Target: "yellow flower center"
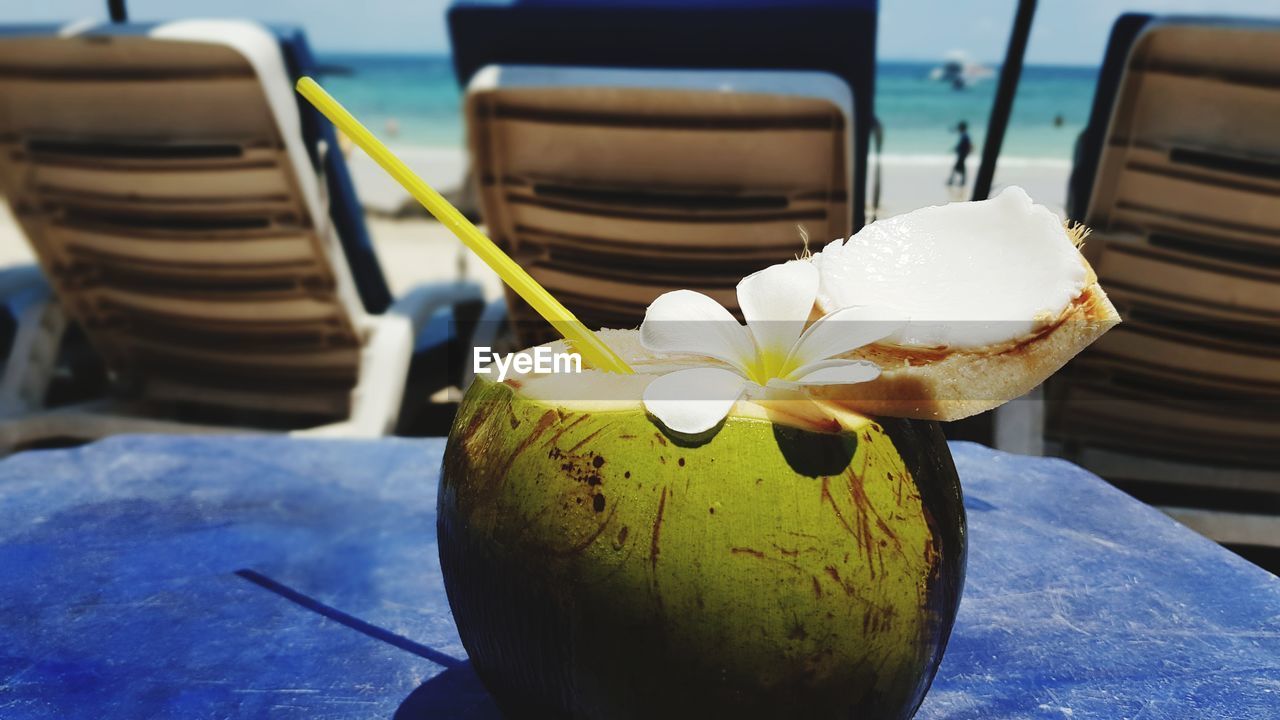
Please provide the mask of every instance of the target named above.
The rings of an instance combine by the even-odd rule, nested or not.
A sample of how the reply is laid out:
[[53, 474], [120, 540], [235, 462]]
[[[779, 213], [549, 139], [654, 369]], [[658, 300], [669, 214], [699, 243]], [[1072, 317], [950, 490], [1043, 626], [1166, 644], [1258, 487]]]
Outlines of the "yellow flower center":
[[769, 380], [775, 378], [785, 378], [790, 372], [794, 370], [793, 363], [788, 363], [789, 350], [783, 351], [771, 348], [761, 348], [757, 354], [752, 364], [747, 368], [749, 379], [759, 385], [766, 385]]

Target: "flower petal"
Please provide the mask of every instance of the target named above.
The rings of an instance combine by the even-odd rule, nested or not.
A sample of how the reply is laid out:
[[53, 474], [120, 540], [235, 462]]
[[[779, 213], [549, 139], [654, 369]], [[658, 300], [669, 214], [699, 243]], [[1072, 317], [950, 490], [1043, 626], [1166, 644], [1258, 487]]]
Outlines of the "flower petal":
[[855, 306], [838, 310], [821, 318], [808, 328], [796, 343], [787, 362], [787, 367], [792, 369], [786, 376], [793, 379], [800, 378], [817, 369], [816, 365], [881, 339], [895, 332], [905, 324], [907, 318], [897, 311], [890, 308], [875, 306]]
[[[760, 355], [767, 365], [777, 364], [780, 368], [803, 330], [811, 312], [818, 290], [820, 273], [809, 261], [789, 261], [757, 272], [741, 280], [737, 287], [737, 298]], [[766, 368], [775, 371], [779, 368]]]
[[643, 392], [644, 407], [667, 428], [678, 433], [693, 435], [712, 429], [725, 418], [746, 387], [746, 380], [736, 373], [724, 369], [703, 367], [682, 370], [660, 376], [651, 382]]
[[660, 295], [648, 307], [640, 331], [641, 344], [649, 351], [676, 353], [689, 353], [717, 358], [743, 370], [753, 361], [755, 350], [750, 334], [727, 310], [713, 299], [703, 294], [688, 290], [678, 290]]
[[794, 380], [773, 379], [768, 385], [786, 389], [794, 389], [812, 385], [842, 385], [863, 383], [876, 379], [881, 373], [879, 366], [872, 362], [859, 360], [832, 360], [816, 364], [821, 366]]

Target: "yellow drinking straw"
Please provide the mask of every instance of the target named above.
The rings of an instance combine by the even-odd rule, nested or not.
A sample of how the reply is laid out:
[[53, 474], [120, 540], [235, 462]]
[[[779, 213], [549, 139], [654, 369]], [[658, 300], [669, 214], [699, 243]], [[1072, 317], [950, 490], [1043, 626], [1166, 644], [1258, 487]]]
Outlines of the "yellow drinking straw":
[[628, 374], [633, 372], [632, 368], [491, 240], [435, 190], [410, 169], [336, 100], [310, 77], [302, 77], [296, 84], [296, 90], [398, 182], [438, 220], [474, 252], [520, 296], [569, 341], [572, 346], [593, 366], [611, 372]]

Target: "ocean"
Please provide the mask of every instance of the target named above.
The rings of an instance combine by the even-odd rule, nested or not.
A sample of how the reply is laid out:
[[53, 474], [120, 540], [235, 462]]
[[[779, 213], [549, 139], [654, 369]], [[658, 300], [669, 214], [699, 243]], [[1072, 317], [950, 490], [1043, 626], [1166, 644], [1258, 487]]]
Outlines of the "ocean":
[[[377, 133], [398, 144], [437, 147], [461, 147], [464, 138], [459, 104], [461, 97], [448, 56], [327, 54], [320, 58], [323, 64], [346, 70], [324, 76], [326, 87]], [[957, 138], [951, 130], [959, 120], [968, 121], [977, 156], [981, 151], [985, 127], [997, 84], [995, 75], [959, 92], [928, 78], [933, 63], [881, 62], [878, 69], [876, 111], [884, 128], [884, 155], [906, 161], [905, 155], [927, 162], [949, 154]], [[1087, 118], [1098, 73], [1095, 68], [1026, 65], [1002, 151], [1002, 163], [1063, 164], [1070, 161], [1075, 140]]]

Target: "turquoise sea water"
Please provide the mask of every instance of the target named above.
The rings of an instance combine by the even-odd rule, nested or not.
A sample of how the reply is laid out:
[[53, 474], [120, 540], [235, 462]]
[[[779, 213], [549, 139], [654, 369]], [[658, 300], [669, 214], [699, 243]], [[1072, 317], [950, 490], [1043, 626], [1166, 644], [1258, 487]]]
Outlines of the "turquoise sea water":
[[[389, 121], [396, 126], [395, 143], [436, 146], [461, 146], [463, 139], [459, 93], [448, 57], [403, 55], [325, 55], [321, 62], [350, 70], [349, 74], [326, 75], [325, 85], [379, 134], [387, 135]], [[969, 121], [971, 136], [979, 152], [996, 85], [994, 76], [960, 92], [928, 79], [931, 63], [880, 62], [877, 80], [876, 111], [885, 129], [885, 155], [946, 155], [955, 144], [955, 135], [949, 131], [959, 119]], [[1073, 144], [1088, 115], [1098, 71], [1092, 68], [1027, 66], [1024, 72], [1002, 153], [1005, 158], [1070, 160]], [[1055, 117], [1062, 117], [1062, 126], [1055, 126]]]

